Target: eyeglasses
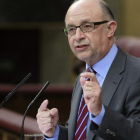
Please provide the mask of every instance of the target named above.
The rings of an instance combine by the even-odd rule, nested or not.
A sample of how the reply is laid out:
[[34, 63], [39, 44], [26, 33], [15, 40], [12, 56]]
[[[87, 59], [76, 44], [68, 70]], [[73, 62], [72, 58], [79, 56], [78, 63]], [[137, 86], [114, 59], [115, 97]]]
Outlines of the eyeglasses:
[[93, 32], [91, 31], [95, 30], [95, 26], [98, 25], [103, 24], [109, 22], [107, 21], [102, 21], [100, 22], [93, 22], [85, 23], [79, 26], [73, 26], [64, 28], [63, 31], [64, 32], [66, 36], [72, 36], [76, 34], [76, 29], [78, 28], [82, 29], [80, 30], [85, 33], [86, 32]]

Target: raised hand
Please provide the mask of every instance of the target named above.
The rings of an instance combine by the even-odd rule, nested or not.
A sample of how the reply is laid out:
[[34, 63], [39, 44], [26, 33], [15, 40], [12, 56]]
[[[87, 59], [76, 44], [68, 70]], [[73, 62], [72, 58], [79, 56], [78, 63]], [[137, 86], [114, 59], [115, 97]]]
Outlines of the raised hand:
[[[101, 93], [101, 88], [98, 82], [94, 73], [88, 72], [83, 73], [81, 75], [80, 82], [83, 89], [84, 98], [87, 105], [89, 111], [95, 116], [99, 115], [102, 109]], [[90, 80], [91, 81], [86, 81], [86, 78], [89, 78]]]
[[39, 109], [38, 108], [38, 112], [36, 116], [37, 120], [37, 121], [39, 128], [44, 135], [51, 138], [51, 136], [52, 138], [55, 132], [56, 126], [58, 122], [59, 118], [58, 111], [56, 108], [54, 108], [50, 110], [48, 108], [48, 106], [47, 108], [49, 102], [47, 101], [49, 100], [45, 100], [41, 105]]

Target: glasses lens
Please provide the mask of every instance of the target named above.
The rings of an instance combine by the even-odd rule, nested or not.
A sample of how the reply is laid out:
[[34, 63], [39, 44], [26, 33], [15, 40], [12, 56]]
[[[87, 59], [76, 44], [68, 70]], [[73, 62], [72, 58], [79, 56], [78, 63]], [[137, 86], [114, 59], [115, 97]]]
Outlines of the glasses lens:
[[76, 27], [68, 27], [67, 30], [68, 35], [72, 36], [73, 35], [76, 33]]
[[92, 23], [88, 23], [81, 25], [81, 27], [84, 32], [90, 32], [94, 30], [94, 24]]

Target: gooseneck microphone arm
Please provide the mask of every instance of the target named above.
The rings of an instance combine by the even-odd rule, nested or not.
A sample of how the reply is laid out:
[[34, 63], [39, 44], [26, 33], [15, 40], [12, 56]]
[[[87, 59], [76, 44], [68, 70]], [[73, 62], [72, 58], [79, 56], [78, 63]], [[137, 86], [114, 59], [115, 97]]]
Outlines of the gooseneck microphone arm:
[[30, 73], [16, 86], [13, 90], [13, 91], [8, 94], [0, 105], [0, 109], [6, 101], [8, 101], [9, 98], [20, 88], [31, 75], [31, 73]]
[[50, 83], [48, 80], [47, 82], [43, 87], [32, 101], [28, 106], [24, 114], [22, 122], [21, 133], [21, 140], [24, 140], [24, 122], [27, 112], [35, 101], [46, 88]]

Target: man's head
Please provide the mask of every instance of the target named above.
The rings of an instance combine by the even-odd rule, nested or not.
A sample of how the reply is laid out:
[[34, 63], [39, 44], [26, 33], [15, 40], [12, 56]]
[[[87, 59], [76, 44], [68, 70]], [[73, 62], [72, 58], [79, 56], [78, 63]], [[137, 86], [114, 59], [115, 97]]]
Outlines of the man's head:
[[[104, 1], [100, 0], [76, 0], [70, 7], [67, 12], [65, 19], [65, 23], [67, 28], [65, 31], [68, 31], [68, 36], [69, 44], [73, 52], [76, 56], [79, 59], [84, 61], [90, 65], [94, 64], [100, 60], [107, 54], [111, 47], [114, 41], [114, 33], [117, 27], [117, 23], [114, 20], [113, 14], [109, 10], [107, 5]], [[93, 23], [96, 22], [95, 24]]]

